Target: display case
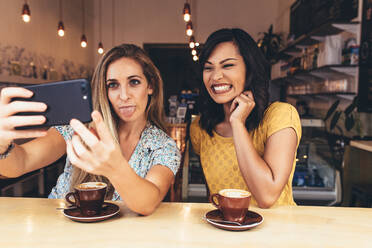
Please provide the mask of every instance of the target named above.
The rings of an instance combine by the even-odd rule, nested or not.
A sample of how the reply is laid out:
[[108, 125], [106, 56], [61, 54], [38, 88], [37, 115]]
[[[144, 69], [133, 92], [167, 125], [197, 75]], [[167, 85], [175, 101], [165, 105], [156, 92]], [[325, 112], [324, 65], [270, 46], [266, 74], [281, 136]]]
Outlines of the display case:
[[340, 172], [336, 168], [336, 162], [331, 152], [326, 133], [324, 131], [324, 125], [322, 120], [316, 119], [302, 119], [302, 129], [303, 133], [300, 144], [297, 151], [296, 166], [292, 183], [293, 189], [293, 197], [297, 204], [302, 205], [335, 205], [341, 202], [342, 189], [341, 191]]

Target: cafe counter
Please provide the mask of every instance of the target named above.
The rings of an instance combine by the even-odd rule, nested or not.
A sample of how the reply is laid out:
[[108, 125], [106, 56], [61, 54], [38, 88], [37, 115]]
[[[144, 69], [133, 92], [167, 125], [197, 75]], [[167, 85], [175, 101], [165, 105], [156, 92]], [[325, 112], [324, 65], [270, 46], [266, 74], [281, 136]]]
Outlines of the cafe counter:
[[115, 202], [120, 208], [120, 214], [100, 222], [88, 223], [76, 222], [64, 216], [62, 208], [66, 207], [64, 201], [38, 198], [14, 198], [0, 197], [0, 247], [39, 247], [87, 247], [91, 248], [100, 247], [152, 247], [189, 247], [289, 247], [372, 247], [372, 208], [358, 208], [297, 206], [285, 206], [266, 209], [250, 208], [255, 212], [262, 216], [263, 220], [261, 224], [251, 229], [243, 231], [229, 231], [216, 228], [203, 219], [204, 215], [215, 208], [210, 203], [162, 203], [151, 216], [139, 216], [130, 211], [120, 202]]

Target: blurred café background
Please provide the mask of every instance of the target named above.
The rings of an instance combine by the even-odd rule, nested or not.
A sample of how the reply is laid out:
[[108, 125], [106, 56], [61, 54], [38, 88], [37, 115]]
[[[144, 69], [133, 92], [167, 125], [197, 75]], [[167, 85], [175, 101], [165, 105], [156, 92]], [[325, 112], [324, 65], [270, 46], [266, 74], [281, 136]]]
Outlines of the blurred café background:
[[[198, 96], [200, 81], [198, 70], [198, 55], [208, 35], [215, 30], [225, 27], [239, 27], [251, 34], [271, 64], [270, 101], [284, 101], [294, 105], [301, 116], [303, 135], [297, 154], [296, 170], [293, 178], [294, 198], [298, 205], [351, 206], [372, 206], [372, 19], [372, 0], [153, 0], [0, 0], [0, 87], [41, 83], [78, 78], [91, 78], [94, 67], [104, 52], [116, 45], [123, 43], [133, 43], [144, 48], [161, 71], [164, 82], [164, 103], [170, 135], [175, 139], [182, 152], [182, 165], [165, 201], [207, 202], [207, 191], [199, 159], [193, 152], [188, 136], [188, 125], [198, 114]], [[0, 196], [46, 197], [64, 168], [65, 156], [46, 168], [12, 179], [0, 177]], [[28, 140], [16, 140], [20, 144]]]

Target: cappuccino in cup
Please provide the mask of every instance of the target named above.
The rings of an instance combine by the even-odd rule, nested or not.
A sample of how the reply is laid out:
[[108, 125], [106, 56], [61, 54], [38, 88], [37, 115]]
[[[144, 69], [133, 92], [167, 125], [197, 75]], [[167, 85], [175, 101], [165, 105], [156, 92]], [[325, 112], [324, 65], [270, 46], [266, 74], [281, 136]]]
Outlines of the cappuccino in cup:
[[[93, 216], [99, 214], [102, 208], [106, 194], [107, 184], [102, 182], [87, 182], [78, 185], [74, 187], [75, 191], [67, 194], [65, 198], [67, 202], [80, 209], [82, 216]], [[69, 198], [74, 198], [74, 201], [73, 201]]]
[[94, 190], [101, 189], [107, 187], [106, 183], [98, 182], [86, 182], [88, 183], [83, 183], [76, 186], [75, 188], [81, 190]]
[[[247, 191], [239, 189], [224, 189], [215, 194], [210, 195], [210, 202], [219, 209], [222, 213], [224, 219], [229, 221], [233, 221], [243, 223], [247, 214], [250, 203], [251, 193]], [[216, 200], [217, 197], [217, 202]]]
[[249, 197], [251, 195], [248, 191], [237, 189], [224, 189], [219, 191], [219, 194], [225, 197], [236, 198], [242, 198]]

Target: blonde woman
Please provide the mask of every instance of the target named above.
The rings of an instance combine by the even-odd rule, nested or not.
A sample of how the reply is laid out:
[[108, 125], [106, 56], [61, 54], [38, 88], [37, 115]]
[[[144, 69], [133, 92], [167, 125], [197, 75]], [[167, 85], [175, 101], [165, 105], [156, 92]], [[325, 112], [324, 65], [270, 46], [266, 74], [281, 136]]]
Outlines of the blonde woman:
[[[13, 128], [22, 125], [36, 125], [45, 122], [43, 116], [25, 118], [21, 121], [12, 117], [14, 113], [32, 110], [42, 112], [47, 107], [42, 103], [25, 103], [18, 105], [10, 104], [10, 99], [14, 97], [28, 97], [32, 95], [28, 90], [21, 88], [7, 88], [1, 91], [0, 108], [0, 156], [0, 174], [10, 177], [17, 177], [28, 172], [41, 168], [55, 161], [67, 152], [66, 166], [48, 198], [62, 198], [77, 184], [88, 181], [104, 181], [109, 185], [106, 198], [112, 200], [123, 200], [130, 209], [145, 216], [152, 213], [165, 196], [172, 182], [180, 164], [180, 154], [174, 141], [166, 134], [163, 119], [163, 97], [162, 80], [157, 69], [142, 49], [134, 45], [124, 44], [113, 48], [104, 55], [97, 66], [92, 79], [93, 110], [92, 117], [93, 121], [88, 127], [75, 119], [71, 120], [70, 125], [51, 128], [47, 131], [32, 130], [26, 131], [18, 131]], [[12, 141], [17, 138], [29, 138], [37, 137], [32, 141], [20, 146], [14, 145]]]

